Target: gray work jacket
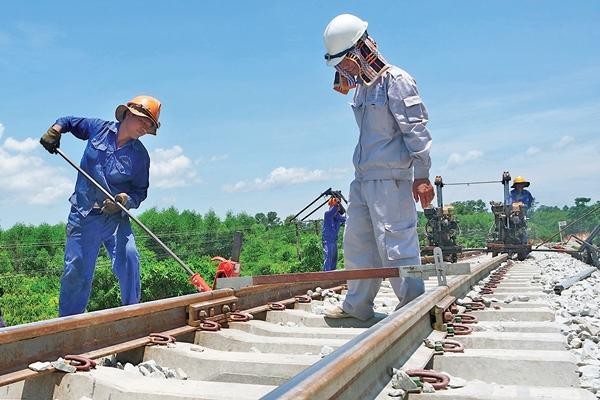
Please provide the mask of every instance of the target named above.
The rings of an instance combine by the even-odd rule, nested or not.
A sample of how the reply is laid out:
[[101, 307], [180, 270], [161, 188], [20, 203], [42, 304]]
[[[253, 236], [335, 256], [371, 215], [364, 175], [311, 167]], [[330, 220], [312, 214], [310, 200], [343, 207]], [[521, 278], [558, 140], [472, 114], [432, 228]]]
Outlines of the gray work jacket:
[[431, 137], [426, 127], [428, 120], [427, 111], [419, 95], [415, 80], [405, 71], [393, 65], [369, 86], [359, 84], [356, 89], [352, 106], [360, 133], [359, 140], [354, 153], [353, 161], [355, 168], [355, 178], [361, 180], [377, 180], [381, 179], [408, 180], [414, 179], [429, 178]]

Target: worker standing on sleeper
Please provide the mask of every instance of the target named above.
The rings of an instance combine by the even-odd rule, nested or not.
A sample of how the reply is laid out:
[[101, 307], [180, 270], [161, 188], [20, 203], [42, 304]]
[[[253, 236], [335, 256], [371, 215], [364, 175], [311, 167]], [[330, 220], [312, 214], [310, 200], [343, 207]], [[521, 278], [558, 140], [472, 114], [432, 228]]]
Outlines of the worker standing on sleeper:
[[[387, 267], [420, 264], [420, 253], [416, 228], [417, 224], [416, 201], [426, 208], [433, 198], [433, 188], [429, 180], [431, 136], [426, 127], [428, 115], [413, 78], [405, 71], [388, 63], [379, 52], [376, 43], [367, 32], [367, 22], [348, 13], [336, 17], [329, 23], [324, 32], [325, 58], [327, 65], [335, 68], [334, 89], [344, 94], [355, 88], [352, 107], [359, 129], [359, 138], [354, 154], [355, 180], [351, 183], [344, 239], [345, 269]], [[326, 316], [332, 318], [354, 317], [365, 321], [373, 316], [373, 301], [380, 287], [382, 279], [349, 280], [347, 295], [342, 305], [326, 311]], [[424, 281], [418, 278], [391, 278], [390, 282], [399, 300], [399, 308], [424, 292]]]

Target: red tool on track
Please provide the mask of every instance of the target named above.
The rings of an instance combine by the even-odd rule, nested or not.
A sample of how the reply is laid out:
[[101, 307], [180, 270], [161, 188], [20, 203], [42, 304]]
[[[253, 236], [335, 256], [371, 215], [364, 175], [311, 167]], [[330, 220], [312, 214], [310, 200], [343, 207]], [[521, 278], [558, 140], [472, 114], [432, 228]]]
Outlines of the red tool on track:
[[66, 156], [58, 147], [55, 151], [88, 180], [109, 199], [113, 202], [134, 221], [153, 239], [172, 257], [176, 260], [179, 265], [190, 275], [190, 281], [192, 285], [196, 287], [199, 292], [212, 290], [210, 286], [207, 284], [199, 273], [195, 273], [170, 249], [137, 218], [124, 206], [120, 202], [116, 201], [114, 196], [109, 193], [106, 189], [97, 182], [87, 173]]
[[212, 261], [219, 261], [212, 290], [216, 289], [217, 279], [221, 278], [240, 277], [240, 263], [230, 259], [226, 259], [220, 256], [216, 256], [211, 258]]

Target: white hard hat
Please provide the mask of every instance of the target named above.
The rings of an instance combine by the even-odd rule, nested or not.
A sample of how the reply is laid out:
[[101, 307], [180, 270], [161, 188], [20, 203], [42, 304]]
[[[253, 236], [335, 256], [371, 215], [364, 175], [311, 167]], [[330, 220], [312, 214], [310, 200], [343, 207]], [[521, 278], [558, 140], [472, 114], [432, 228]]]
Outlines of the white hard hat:
[[327, 51], [325, 56], [327, 66], [334, 66], [338, 64], [351, 49], [367, 30], [368, 23], [353, 15], [349, 14], [342, 14], [335, 17], [326, 27], [324, 33], [324, 44]]

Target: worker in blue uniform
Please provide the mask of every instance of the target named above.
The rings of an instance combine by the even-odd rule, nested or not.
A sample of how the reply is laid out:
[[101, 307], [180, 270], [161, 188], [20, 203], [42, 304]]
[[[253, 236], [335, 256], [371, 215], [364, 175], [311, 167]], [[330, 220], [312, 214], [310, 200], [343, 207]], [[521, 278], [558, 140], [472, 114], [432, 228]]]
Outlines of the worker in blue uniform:
[[[517, 176], [514, 180], [512, 186], [513, 189], [510, 192], [511, 203], [519, 203], [523, 204], [524, 208], [525, 220], [527, 219], [527, 215], [533, 205], [534, 199], [530, 192], [524, 188], [531, 186], [530, 185], [530, 182], [522, 176]], [[528, 237], [527, 228], [520, 230], [519, 240], [521, 244], [528, 244]]]
[[346, 218], [344, 215], [345, 211], [342, 205], [338, 199], [334, 197], [331, 197], [328, 202], [329, 208], [324, 214], [322, 236], [324, 259], [323, 270], [328, 271], [335, 270], [337, 263], [337, 245], [338, 235], [341, 225], [345, 223]]
[[[415, 80], [405, 71], [388, 63], [379, 51], [375, 42], [367, 32], [367, 22], [353, 15], [343, 14], [334, 18], [325, 29], [324, 38], [326, 64], [335, 68], [334, 89], [344, 95], [354, 88], [352, 108], [359, 130], [359, 138], [354, 154], [355, 180], [351, 183], [344, 236], [344, 266], [346, 270], [383, 267], [398, 267], [421, 264], [417, 232], [417, 216], [415, 202], [420, 201], [422, 207], [428, 207], [433, 197], [433, 188], [429, 180], [431, 136], [427, 128], [428, 114], [418, 91]], [[325, 316], [331, 318], [354, 317], [365, 321], [374, 315], [373, 303], [382, 279], [349, 280], [347, 294], [343, 304], [325, 312]], [[419, 278], [391, 278], [390, 282], [401, 307], [424, 292], [424, 281]]]
[[[67, 236], [65, 249], [64, 270], [61, 280], [59, 303], [59, 316], [66, 316], [84, 312], [89, 301], [96, 262], [101, 245], [104, 245], [111, 260], [113, 273], [118, 277], [123, 305], [139, 303], [141, 291], [139, 255], [128, 216], [80, 173], [77, 179], [74, 192], [70, 198], [71, 208], [66, 229]], [[58, 119], [39, 140], [49, 153], [55, 153], [60, 144], [61, 134], [70, 131], [75, 137], [88, 142], [79, 166], [114, 196], [115, 200], [127, 208], [137, 208], [146, 197], [149, 184], [149, 154], [139, 138], [148, 133], [155, 135], [158, 128], [161, 103], [151, 96], [137, 96], [127, 103], [119, 105], [114, 112], [117, 122], [77, 117], [63, 117]]]
[[[0, 328], [2, 328], [6, 326], [5, 321], [4, 322], [2, 311], [0, 307]], [[0, 288], [0, 296], [1, 298], [4, 294], [4, 290], [1, 286]]]
[[523, 203], [528, 211], [532, 207], [534, 199], [530, 192], [524, 188], [531, 186], [530, 185], [530, 182], [521, 176], [517, 176], [513, 182], [512, 189], [510, 193], [512, 203], [519, 202]]

